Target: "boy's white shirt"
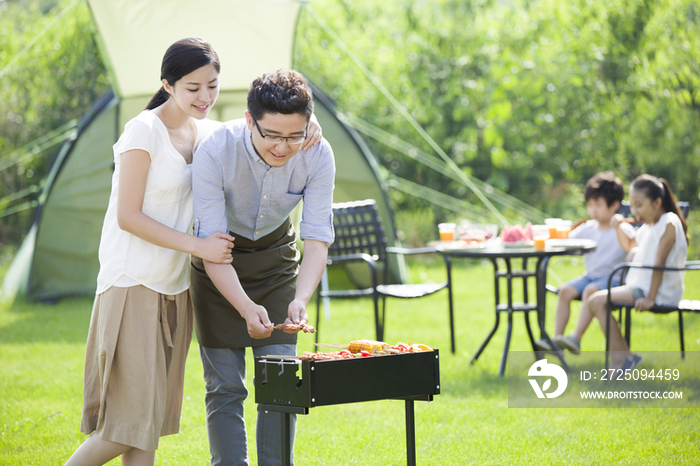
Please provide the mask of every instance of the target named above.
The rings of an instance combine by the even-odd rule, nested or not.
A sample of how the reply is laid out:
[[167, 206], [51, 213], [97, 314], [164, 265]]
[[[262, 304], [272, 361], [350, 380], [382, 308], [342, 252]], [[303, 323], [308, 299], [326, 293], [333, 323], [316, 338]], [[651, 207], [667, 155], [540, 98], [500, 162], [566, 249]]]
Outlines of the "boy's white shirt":
[[[595, 251], [585, 254], [584, 258], [586, 269], [585, 275], [594, 278], [607, 278], [614, 268], [625, 261], [627, 253], [621, 246], [617, 237], [616, 229], [612, 228], [601, 230], [598, 220], [589, 220], [572, 231], [569, 235], [570, 238], [577, 238], [594, 240], [598, 243]], [[635, 238], [635, 229], [626, 222], [621, 225], [622, 230], [631, 238]]]

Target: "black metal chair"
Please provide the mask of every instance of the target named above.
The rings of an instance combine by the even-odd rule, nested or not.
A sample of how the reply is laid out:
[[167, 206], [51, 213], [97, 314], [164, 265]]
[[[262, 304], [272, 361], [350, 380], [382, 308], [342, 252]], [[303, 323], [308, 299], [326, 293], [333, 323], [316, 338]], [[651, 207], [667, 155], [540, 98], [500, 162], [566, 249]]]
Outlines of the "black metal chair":
[[[611, 312], [616, 309], [620, 309], [620, 324], [622, 327], [622, 309], [624, 309], [624, 337], [629, 348], [631, 337], [631, 311], [634, 307], [635, 302], [617, 302], [611, 301], [610, 290], [613, 278], [617, 274], [621, 274], [621, 282], [624, 283], [625, 278], [630, 268], [635, 268], [670, 271], [687, 271], [700, 270], [700, 261], [687, 261], [684, 268], [675, 268], [655, 266], [647, 266], [635, 263], [624, 263], [615, 268], [608, 281], [608, 290], [606, 322], [610, 321]], [[700, 313], [700, 300], [694, 300], [684, 299], [676, 306], [668, 306], [656, 305], [647, 312], [658, 314], [666, 314], [677, 312], [678, 316], [681, 357], [685, 359], [685, 352], [683, 322], [683, 312], [689, 312]], [[606, 325], [606, 368], [608, 367], [609, 337], [609, 325]]]
[[[388, 284], [387, 254], [396, 254], [407, 255], [436, 253], [435, 248], [409, 248], [387, 247], [387, 240], [375, 200], [370, 199], [361, 201], [333, 204], [335, 242], [329, 247], [328, 266], [347, 264], [357, 262], [366, 264], [369, 275], [370, 286], [366, 288], [343, 290], [329, 290], [317, 289], [316, 343], [318, 341], [320, 318], [320, 303], [322, 298], [349, 298], [372, 297], [377, 340], [382, 341], [384, 333], [386, 309], [386, 297], [409, 299], [427, 296], [447, 288], [450, 326], [451, 348], [455, 353], [454, 320], [452, 302], [451, 262], [448, 256], [444, 256], [447, 273], [447, 280], [441, 283], [403, 284]], [[382, 268], [382, 281], [378, 277], [380, 268]], [[379, 305], [380, 295], [382, 299], [381, 313]]]

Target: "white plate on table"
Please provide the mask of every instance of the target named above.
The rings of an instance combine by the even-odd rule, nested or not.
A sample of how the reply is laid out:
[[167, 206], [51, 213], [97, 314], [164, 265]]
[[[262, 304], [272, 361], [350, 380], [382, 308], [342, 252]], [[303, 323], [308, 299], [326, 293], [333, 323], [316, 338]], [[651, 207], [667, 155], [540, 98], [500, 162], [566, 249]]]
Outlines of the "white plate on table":
[[442, 241], [430, 242], [429, 241], [428, 246], [443, 250], [462, 249], [480, 249], [485, 247], [485, 242], [468, 242], [459, 240], [457, 241], [446, 242]]
[[595, 246], [596, 242], [593, 240], [580, 238], [572, 238], [568, 239], [550, 239], [546, 240], [546, 245], [550, 247], [586, 247]]
[[533, 247], [534, 245], [534, 241], [530, 240], [522, 240], [524, 241], [512, 242], [503, 242], [502, 240], [502, 244], [504, 248], [526, 248]]

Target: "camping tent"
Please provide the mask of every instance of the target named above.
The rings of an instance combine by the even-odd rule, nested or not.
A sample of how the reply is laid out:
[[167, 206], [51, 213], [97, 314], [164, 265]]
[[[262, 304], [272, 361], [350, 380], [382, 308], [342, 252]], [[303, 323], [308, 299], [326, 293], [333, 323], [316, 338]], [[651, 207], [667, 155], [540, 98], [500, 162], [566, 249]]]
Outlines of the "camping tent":
[[[5, 291], [22, 293], [34, 299], [49, 300], [64, 296], [94, 294], [98, 267], [97, 252], [103, 218], [109, 195], [113, 165], [112, 148], [127, 121], [143, 109], [158, 86], [162, 55], [171, 43], [183, 37], [202, 37], [211, 42], [221, 59], [220, 96], [209, 117], [221, 121], [243, 116], [249, 84], [255, 77], [267, 71], [291, 66], [295, 28], [302, 4], [296, 1], [203, 0], [194, 8], [189, 0], [88, 0], [96, 30], [96, 37], [111, 78], [114, 91], [100, 99], [80, 124], [74, 136], [63, 144], [45, 180], [35, 222], [7, 274], [3, 286]], [[323, 133], [334, 149], [337, 171], [334, 203], [369, 198], [376, 198], [390, 242], [396, 236], [385, 186], [375, 157], [355, 132], [340, 121], [333, 104], [314, 87], [315, 113], [323, 128]], [[391, 265], [395, 280], [401, 280], [403, 267], [397, 261]]]

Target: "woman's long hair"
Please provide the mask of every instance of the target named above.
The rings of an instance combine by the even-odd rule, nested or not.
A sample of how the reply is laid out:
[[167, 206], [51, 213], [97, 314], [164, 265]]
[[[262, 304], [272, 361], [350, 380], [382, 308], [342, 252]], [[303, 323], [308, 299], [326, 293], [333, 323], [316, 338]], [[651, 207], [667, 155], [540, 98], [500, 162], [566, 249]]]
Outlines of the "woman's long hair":
[[631, 184], [631, 189], [643, 191], [648, 198], [653, 201], [661, 197], [662, 201], [662, 208], [667, 212], [673, 212], [679, 217], [682, 224], [687, 243], [689, 240], [687, 230], [687, 223], [682, 213], [678, 207], [676, 199], [666, 180], [662, 178], [658, 178], [648, 174], [644, 174], [637, 177]]
[[[214, 66], [217, 72], [220, 72], [220, 66], [219, 57], [210, 44], [204, 40], [199, 38], [185, 38], [174, 43], [168, 48], [163, 57], [161, 69], [161, 80], [164, 79], [172, 86], [184, 76], [206, 65], [210, 64]], [[154, 95], [146, 107], [146, 110], [151, 110], [161, 105], [167, 101], [170, 96], [162, 85], [160, 90]]]

